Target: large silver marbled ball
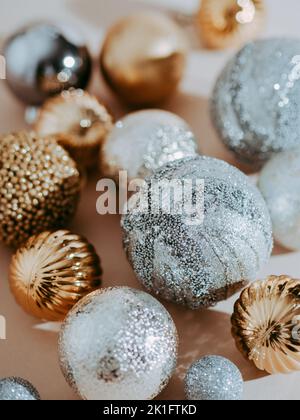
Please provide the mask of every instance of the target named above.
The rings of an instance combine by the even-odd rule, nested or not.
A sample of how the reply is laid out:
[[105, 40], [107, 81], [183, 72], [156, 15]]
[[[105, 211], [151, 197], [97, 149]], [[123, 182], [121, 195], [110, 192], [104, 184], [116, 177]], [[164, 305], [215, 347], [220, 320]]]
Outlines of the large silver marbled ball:
[[249, 43], [229, 62], [221, 74], [216, 84], [212, 99], [212, 115], [214, 124], [222, 140], [240, 159], [259, 166], [270, 158], [276, 153], [292, 149], [300, 145], [300, 39], [273, 39], [261, 40]]
[[66, 89], [73, 88], [85, 88], [90, 79], [92, 65], [90, 55], [86, 46], [78, 35], [78, 31], [72, 29], [68, 27], [58, 27], [49, 23], [34, 23], [19, 30], [9, 37], [5, 43], [4, 48], [4, 54], [6, 61], [6, 79], [9, 87], [16, 97], [27, 104], [34, 105], [40, 105], [45, 99]]
[[265, 199], [270, 212], [273, 225], [274, 239], [280, 244], [289, 249], [296, 250], [300, 250], [300, 149], [295, 151], [285, 152], [281, 153], [268, 162], [262, 171], [259, 180], [259, 187]]
[[244, 385], [242, 376], [238, 368], [231, 362], [225, 358], [218, 356], [206, 356], [193, 364], [187, 372], [185, 380], [185, 392], [188, 400], [232, 401], [237, 400], [241, 400], [243, 396], [243, 391]]
[[5, 400], [12, 400], [10, 401], [19, 400], [40, 400], [40, 396], [37, 390], [33, 387], [31, 383], [21, 378], [13, 377], [8, 378], [0, 379], [0, 400], [4, 401]]
[[84, 399], [93, 400], [135, 400], [152, 399], [166, 386], [176, 366], [177, 354], [177, 332], [173, 321], [166, 309], [152, 296], [141, 291], [123, 287], [100, 290], [91, 294], [81, 300], [68, 315], [62, 327], [59, 348], [61, 366], [66, 379], [69, 383]]
[[210, 157], [199, 157], [184, 159], [165, 166], [151, 177], [147, 178], [144, 187], [129, 200], [128, 210], [121, 220], [124, 233], [124, 247], [135, 273], [147, 290], [168, 300], [185, 305], [193, 309], [208, 307], [227, 298], [237, 291], [248, 281], [255, 279], [258, 272], [269, 260], [273, 243], [270, 217], [265, 203], [259, 191], [242, 172], [222, 161]]

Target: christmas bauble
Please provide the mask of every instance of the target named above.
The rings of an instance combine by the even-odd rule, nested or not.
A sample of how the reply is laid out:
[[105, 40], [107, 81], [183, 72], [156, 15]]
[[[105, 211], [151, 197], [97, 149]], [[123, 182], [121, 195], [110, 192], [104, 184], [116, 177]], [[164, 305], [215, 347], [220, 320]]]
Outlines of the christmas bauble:
[[40, 400], [40, 396], [36, 389], [27, 381], [23, 379], [14, 377], [6, 378], [0, 380], [0, 400], [3, 401], [7, 400], [11, 401], [18, 400]]
[[159, 302], [146, 293], [133, 289], [122, 287], [100, 290], [91, 294], [84, 298], [71, 310], [62, 327], [59, 347], [61, 366], [66, 379], [70, 384], [84, 399], [95, 400], [135, 400], [152, 399], [166, 386], [176, 366], [177, 348], [177, 337], [176, 328], [169, 314]]
[[48, 99], [42, 107], [39, 113], [35, 126], [35, 131], [42, 136], [54, 135], [56, 139], [71, 155], [79, 164], [85, 167], [90, 168], [96, 165], [98, 161], [98, 156], [100, 147], [113, 126], [112, 117], [104, 106], [95, 97], [80, 89], [64, 91], [59, 95], [53, 98]]
[[52, 139], [39, 137], [32, 133], [22, 132], [1, 137], [0, 160], [0, 239], [8, 245], [17, 247], [26, 241], [31, 236], [46, 230], [65, 226], [73, 216], [77, 207], [80, 191], [80, 176], [75, 163], [70, 157], [67, 152]]
[[166, 15], [156, 12], [144, 12], [129, 16], [116, 23], [109, 31], [105, 39], [101, 55], [101, 65], [104, 77], [110, 86], [123, 101], [136, 106], [151, 106], [164, 100], [175, 91], [183, 75], [188, 47], [186, 38], [179, 27]]
[[107, 138], [101, 150], [100, 163], [102, 171], [107, 175], [114, 178], [118, 178], [119, 171], [127, 171], [128, 179], [143, 178], [152, 174], [155, 170], [167, 163], [182, 158], [196, 155], [197, 145], [195, 137], [187, 123], [176, 115], [169, 112], [158, 110], [146, 110], [130, 114], [117, 123], [115, 127]]
[[100, 287], [102, 272], [99, 259], [93, 246], [83, 237], [65, 230], [49, 232], [44, 232], [36, 236], [31, 237], [14, 255], [11, 262], [9, 276], [11, 289], [17, 301], [26, 312], [39, 318], [50, 321], [62, 321], [71, 308], [84, 296]]
[[292, 279], [287, 276], [271, 276], [264, 281], [257, 281], [244, 290], [235, 305], [234, 313], [232, 317], [233, 334], [238, 348], [246, 358], [253, 362], [258, 369], [266, 371], [271, 374], [282, 373], [288, 373], [300, 370], [300, 280]]
[[6, 42], [4, 49], [4, 54], [6, 61], [6, 75], [8, 85], [14, 94], [21, 100], [26, 103], [33, 105], [39, 105], [48, 97], [61, 91], [72, 87], [77, 88], [85, 88], [89, 81], [91, 73], [91, 58], [87, 48], [76, 32], [66, 28], [60, 28], [48, 23], [34, 23], [14, 33]]
[[273, 225], [274, 236], [276, 241], [287, 248], [296, 250], [300, 250], [300, 180], [299, 176], [300, 170], [300, 149], [288, 152], [284, 152], [275, 157], [269, 162], [266, 165], [261, 173], [259, 180], [259, 187], [265, 199], [270, 212]]
[[292, 149], [300, 145], [298, 133], [300, 129], [300, 60], [299, 55], [300, 41], [295, 39], [279, 39], [259, 40], [247, 45], [228, 63], [218, 80], [213, 94], [212, 105], [213, 120], [222, 140], [240, 158], [254, 164], [259, 165], [271, 158], [275, 153]]
[[259, 33], [263, 25], [265, 14], [264, 0], [202, 0], [197, 22], [199, 26], [200, 35], [203, 42], [208, 48], [223, 48], [239, 46], [252, 39]]
[[188, 400], [211, 400], [216, 401], [221, 400], [226, 401], [237, 400], [241, 400], [243, 396], [243, 379], [241, 374], [237, 367], [231, 362], [225, 358], [218, 356], [206, 356], [193, 364], [188, 371], [185, 380], [185, 392]]
[[138, 278], [148, 290], [168, 300], [188, 306], [193, 309], [208, 307], [230, 296], [238, 290], [249, 280], [253, 280], [269, 258], [272, 250], [272, 234], [270, 217], [265, 203], [259, 191], [239, 170], [220, 160], [201, 156], [180, 160], [167, 165], [146, 180], [145, 185], [129, 201], [127, 214], [122, 217], [122, 224], [124, 235], [124, 248]]

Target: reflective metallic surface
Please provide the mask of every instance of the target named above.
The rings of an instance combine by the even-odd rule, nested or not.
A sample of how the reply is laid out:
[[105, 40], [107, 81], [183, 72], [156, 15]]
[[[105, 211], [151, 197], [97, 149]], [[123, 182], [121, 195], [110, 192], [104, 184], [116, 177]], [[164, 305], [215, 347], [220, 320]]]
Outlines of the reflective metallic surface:
[[70, 87], [85, 88], [89, 82], [91, 71], [91, 58], [87, 48], [82, 42], [74, 38], [69, 30], [59, 28], [51, 24], [43, 23], [37, 23], [28, 26], [12, 35], [6, 42], [4, 48], [4, 55], [6, 59], [7, 71], [6, 73], [8, 85], [14, 94], [22, 101], [32, 105], [36, 105], [40, 104], [48, 97]]
[[14, 401], [21, 400], [25, 401], [40, 400], [40, 396], [36, 389], [32, 385], [32, 384], [21, 378], [12, 377], [8, 378], [0, 379], [0, 401]]
[[183, 75], [185, 67], [187, 48], [187, 41], [180, 28], [168, 17], [162, 14], [150, 12], [133, 15], [120, 21], [111, 28], [105, 40], [101, 55], [101, 66], [105, 79], [120, 98], [131, 105], [140, 106], [154, 105], [165, 99], [175, 90]]
[[202, 0], [197, 22], [199, 26], [199, 30], [201, 38], [207, 48], [223, 48], [239, 46], [252, 39], [259, 33], [263, 25], [265, 16], [265, 6], [263, 0]]
[[41, 319], [52, 321], [62, 321], [71, 308], [84, 296], [100, 287], [102, 271], [99, 258], [94, 248], [85, 238], [64, 230], [60, 231], [46, 232], [32, 237], [16, 252], [11, 261], [9, 277], [11, 289], [17, 301], [26, 312]]
[[232, 331], [238, 348], [246, 358], [253, 362], [258, 369], [266, 371], [271, 374], [288, 373], [300, 370], [300, 329], [299, 325], [300, 313], [300, 281], [286, 276], [271, 276], [263, 281], [257, 281], [244, 290], [235, 305], [235, 309], [232, 318]]

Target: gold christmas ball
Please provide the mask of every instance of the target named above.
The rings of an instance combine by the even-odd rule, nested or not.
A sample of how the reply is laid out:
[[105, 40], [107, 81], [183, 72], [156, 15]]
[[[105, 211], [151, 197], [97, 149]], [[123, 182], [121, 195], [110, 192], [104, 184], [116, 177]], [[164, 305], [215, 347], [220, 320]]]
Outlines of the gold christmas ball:
[[16, 252], [11, 261], [9, 278], [11, 289], [17, 301], [26, 312], [38, 318], [49, 321], [61, 321], [71, 309], [81, 298], [100, 287], [102, 272], [99, 259], [93, 246], [83, 237], [65, 230], [48, 231], [32, 237]]
[[213, 49], [221, 49], [231, 47], [238, 47], [256, 37], [263, 25], [265, 16], [265, 6], [263, 0], [202, 0], [197, 20], [201, 38], [206, 47]]
[[104, 77], [112, 89], [125, 102], [134, 106], [149, 106], [158, 104], [175, 91], [182, 78], [185, 68], [188, 45], [185, 35], [177, 24], [167, 16], [161, 13], [145, 12], [132, 15], [117, 22], [110, 30], [105, 39], [101, 55], [101, 65]]
[[300, 370], [300, 280], [296, 280], [286, 276], [271, 276], [264, 281], [258, 281], [252, 284], [242, 292], [240, 299], [236, 302], [233, 316], [232, 317], [232, 332], [238, 348], [246, 358], [253, 362], [258, 369], [266, 371], [271, 374], [280, 373], [288, 373]]
[[49, 99], [45, 102], [40, 111], [34, 128], [37, 133], [43, 136], [53, 135], [60, 145], [64, 147], [76, 161], [77, 163], [86, 168], [91, 168], [96, 165], [100, 147], [113, 126], [113, 119], [106, 107], [97, 100], [97, 98], [80, 89], [76, 90], [63, 91], [60, 95]]
[[34, 234], [50, 229], [64, 227], [75, 213], [80, 195], [80, 176], [76, 164], [66, 151], [52, 138], [42, 138], [33, 133], [21, 132], [7, 135], [1, 138], [0, 157], [0, 240], [11, 247], [18, 247]]

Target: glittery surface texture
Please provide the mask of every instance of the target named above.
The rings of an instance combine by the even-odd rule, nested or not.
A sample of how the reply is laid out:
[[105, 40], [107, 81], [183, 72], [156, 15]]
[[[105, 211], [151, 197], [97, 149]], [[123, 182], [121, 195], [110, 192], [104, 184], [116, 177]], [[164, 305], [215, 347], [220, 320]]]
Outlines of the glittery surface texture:
[[40, 400], [40, 396], [36, 389], [27, 381], [23, 379], [19, 378], [12, 377], [10, 378], [5, 378], [0, 380], [0, 400], [3, 401], [7, 400], [11, 401], [16, 400]]
[[270, 212], [273, 225], [273, 231], [276, 242], [289, 249], [296, 250], [300, 249], [300, 155], [300, 149], [281, 153], [268, 162], [261, 173], [259, 180], [259, 187], [265, 199]]
[[61, 367], [68, 382], [84, 399], [95, 400], [133, 400], [152, 399], [166, 386], [176, 366], [177, 354], [177, 335], [176, 328], [170, 316], [163, 306], [155, 299], [146, 293], [128, 288], [114, 288], [101, 290], [93, 293], [84, 298], [75, 306], [66, 319], [61, 331], [59, 347]]
[[56, 139], [71, 155], [78, 163], [84, 167], [90, 168], [94, 166], [98, 163], [98, 156], [100, 147], [113, 126], [113, 120], [106, 107], [97, 100], [97, 98], [80, 89], [73, 89], [63, 92], [59, 95], [49, 99], [45, 103], [41, 108], [35, 126], [35, 131], [43, 136], [53, 135]]
[[31, 237], [13, 256], [10, 266], [9, 277], [11, 289], [17, 301], [23, 308], [28, 313], [39, 318], [50, 321], [62, 321], [73, 306], [84, 296], [100, 287], [102, 271], [99, 258], [93, 246], [83, 237], [65, 230], [50, 232], [44, 232], [36, 236]]
[[8, 245], [17, 247], [26, 241], [31, 236], [46, 230], [65, 226], [73, 216], [77, 207], [80, 191], [80, 176], [75, 163], [70, 157], [67, 152], [52, 139], [41, 138], [32, 133], [21, 132], [16, 134], [11, 134], [1, 138], [0, 159], [0, 239]]
[[300, 145], [299, 133], [300, 129], [300, 41], [292, 39], [270, 39], [253, 42], [244, 47], [227, 65], [218, 80], [213, 94], [212, 105], [212, 114], [214, 123], [223, 141], [232, 150], [242, 159], [259, 165], [268, 159], [275, 153], [292, 149]]
[[[204, 223], [192, 223], [194, 215], [169, 213], [152, 199], [150, 212], [137, 212], [139, 202], [151, 199], [151, 189], [144, 188], [133, 198], [137, 205], [132, 205], [128, 213], [123, 216], [122, 223], [124, 234], [124, 248], [138, 278], [148, 290], [168, 300], [185, 305], [193, 309], [208, 307], [230, 296], [238, 290], [248, 281], [255, 279], [258, 272], [267, 262], [271, 254], [273, 243], [270, 217], [264, 201], [259, 191], [240, 171], [220, 160], [200, 156], [195, 158], [185, 159], [167, 165], [146, 180], [148, 186], [156, 182], [172, 180], [204, 180]], [[164, 197], [164, 200], [170, 200], [170, 192]], [[197, 193], [193, 190], [193, 200]]]
[[241, 374], [237, 367], [230, 361], [220, 356], [207, 356], [193, 364], [188, 371], [185, 380], [185, 392], [188, 400], [210, 400], [214, 401], [221, 400], [225, 401], [236, 400], [241, 400], [243, 396], [243, 379]]
[[240, 297], [236, 302], [232, 319], [232, 332], [238, 348], [245, 357], [254, 363], [258, 369], [266, 371], [271, 374], [285, 373], [285, 374], [300, 370], [300, 330], [299, 326], [300, 304], [300, 280], [291, 278], [288, 276], [270, 276], [266, 280], [255, 282], [243, 291]]
[[140, 178], [144, 178], [165, 164], [182, 158], [196, 155], [197, 149], [197, 142], [194, 135], [186, 122], [174, 114], [165, 111], [157, 110], [147, 110], [138, 112], [131, 114], [117, 123], [114, 129], [108, 137], [101, 152], [101, 165], [104, 172], [115, 179], [121, 169], [127, 171], [129, 179]]

